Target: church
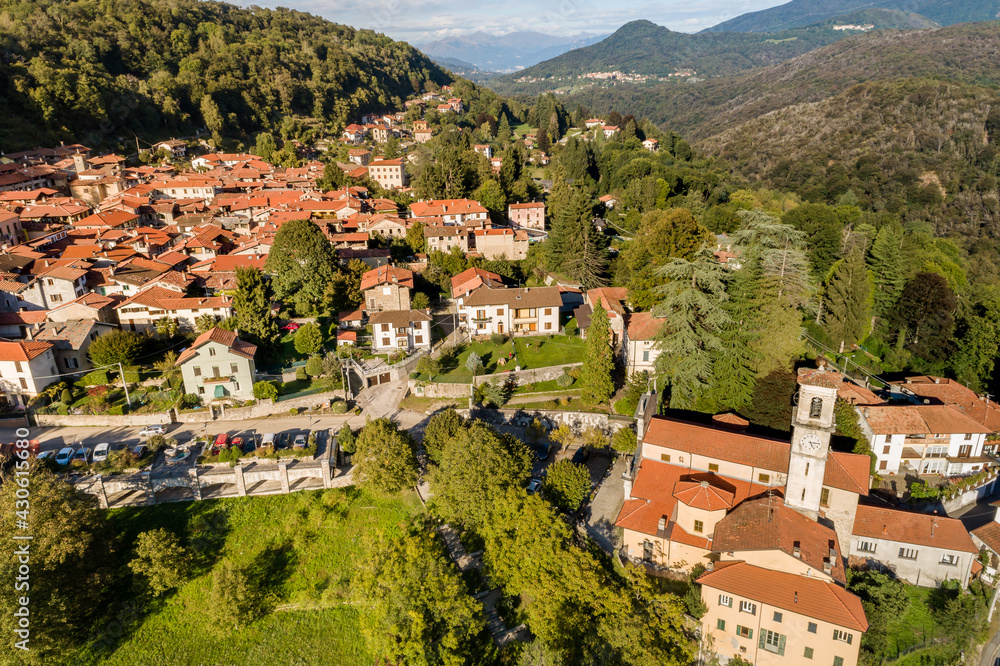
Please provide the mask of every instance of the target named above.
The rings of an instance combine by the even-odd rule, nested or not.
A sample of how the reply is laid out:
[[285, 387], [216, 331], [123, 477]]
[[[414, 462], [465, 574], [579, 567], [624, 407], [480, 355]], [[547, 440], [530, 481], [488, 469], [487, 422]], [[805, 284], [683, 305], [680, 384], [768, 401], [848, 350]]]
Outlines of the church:
[[707, 571], [698, 579], [708, 611], [702, 619], [704, 646], [725, 660], [738, 655], [758, 665], [786, 663], [785, 654], [799, 662], [852, 666], [857, 663], [861, 637], [868, 625], [859, 598], [846, 591], [845, 548], [849, 548], [859, 497], [868, 495], [870, 460], [867, 456], [830, 451], [830, 440], [835, 428], [834, 407], [844, 376], [829, 370], [820, 358], [815, 369], [798, 370], [798, 398], [792, 421], [792, 441], [753, 435], [744, 431], [748, 423], [730, 414], [714, 418], [713, 426], [653, 415], [654, 404], [641, 405], [637, 450], [625, 482], [625, 499], [616, 523], [623, 531], [624, 547], [630, 558], [684, 573], [701, 564]]

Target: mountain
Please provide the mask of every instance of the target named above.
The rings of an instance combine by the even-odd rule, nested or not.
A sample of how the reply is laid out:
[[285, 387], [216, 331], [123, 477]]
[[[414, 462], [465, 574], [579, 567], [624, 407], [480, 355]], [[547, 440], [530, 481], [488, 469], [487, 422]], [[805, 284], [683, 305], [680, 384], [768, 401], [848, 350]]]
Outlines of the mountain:
[[901, 10], [869, 8], [837, 16], [815, 24], [816, 27], [829, 27], [850, 25], [855, 26], [869, 26], [875, 30], [903, 30], [924, 29], [940, 27], [938, 23], [918, 14]]
[[817, 102], [846, 91], [856, 84], [871, 81], [921, 77], [990, 86], [1000, 86], [1000, 69], [995, 66], [1000, 49], [1000, 22], [963, 24], [920, 31], [876, 31], [853, 35], [785, 62], [739, 75], [680, 85], [618, 85], [612, 88], [588, 90], [568, 97], [562, 101], [569, 108], [581, 103], [596, 112], [617, 111], [644, 117], [693, 139], [704, 139], [726, 128], [796, 104]]
[[568, 37], [554, 36], [532, 31], [519, 31], [499, 36], [481, 32], [447, 38], [417, 46], [430, 57], [454, 59], [468, 62], [485, 71], [513, 72], [557, 56], [567, 51], [592, 44], [605, 38], [607, 34], [581, 33]]
[[500, 75], [496, 72], [486, 71], [472, 64], [458, 59], [443, 57], [432, 57], [431, 59], [438, 65], [443, 68], [460, 77], [479, 83], [484, 83], [490, 79]]
[[304, 13], [282, 9], [241, 8], [230, 4], [192, 0], [117, 0], [111, 12], [106, 3], [89, 0], [0, 0], [0, 131], [0, 150], [9, 151], [71, 139], [94, 147], [112, 145], [134, 133], [147, 142], [205, 127], [218, 136], [236, 136], [291, 123], [347, 124], [364, 112], [398, 108], [407, 96], [423, 89], [425, 83], [441, 86], [453, 78], [413, 47], [367, 30], [357, 30]]
[[958, 23], [995, 20], [1000, 17], [1000, 0], [793, 0], [783, 5], [741, 15], [706, 29], [703, 33], [724, 32], [744, 32], [767, 33], [814, 24], [857, 10], [872, 8], [891, 9], [915, 13], [941, 25], [950, 25]]
[[824, 26], [799, 28], [767, 35], [743, 33], [697, 34], [678, 33], [645, 20], [639, 20], [627, 24], [599, 43], [572, 51], [519, 72], [492, 80], [489, 85], [502, 94], [536, 93], [548, 90], [595, 85], [595, 79], [586, 77], [586, 73], [619, 72], [647, 77], [667, 78], [678, 72], [694, 72], [699, 78], [731, 75], [744, 71], [784, 61], [846, 37], [849, 33]]

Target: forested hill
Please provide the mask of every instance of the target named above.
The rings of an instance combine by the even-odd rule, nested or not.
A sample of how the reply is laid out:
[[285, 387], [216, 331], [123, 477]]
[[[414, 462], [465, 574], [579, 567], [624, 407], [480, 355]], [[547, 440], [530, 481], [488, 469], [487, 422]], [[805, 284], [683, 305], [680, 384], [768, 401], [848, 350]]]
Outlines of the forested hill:
[[536, 92], [538, 87], [531, 79], [550, 79], [562, 77], [575, 77], [591, 72], [615, 71], [660, 77], [684, 70], [693, 71], [700, 77], [724, 76], [784, 61], [845, 37], [845, 33], [826, 27], [803, 28], [766, 35], [737, 33], [693, 35], [675, 32], [645, 20], [629, 22], [600, 43], [571, 51], [513, 74], [492, 80], [491, 87], [501, 93]]
[[765, 33], [813, 24], [860, 9], [879, 8], [900, 10], [919, 14], [941, 25], [948, 25], [965, 22], [988, 21], [1000, 18], [1000, 0], [793, 0], [785, 4], [756, 12], [744, 14], [707, 29], [702, 33], [725, 32], [748, 32]]
[[108, 144], [135, 131], [145, 140], [205, 127], [217, 135], [236, 135], [270, 128], [284, 116], [299, 115], [333, 125], [349, 123], [363, 111], [399, 108], [406, 96], [421, 89], [426, 81], [447, 84], [451, 77], [416, 49], [368, 30], [356, 30], [302, 12], [239, 7], [224, 3], [189, 0], [0, 0], [0, 150], [8, 151], [70, 139], [93, 145]]
[[620, 85], [607, 89], [596, 89], [568, 97], [564, 102], [570, 107], [579, 102], [597, 112], [612, 110], [647, 118], [689, 138], [706, 138], [743, 122], [794, 104], [816, 102], [845, 91], [861, 82], [909, 77], [927, 77], [972, 84], [992, 86], [1000, 85], [1000, 69], [996, 65], [1000, 56], [1000, 22], [959, 25], [920, 31], [880, 31], [853, 36], [777, 65], [733, 77], [725, 77], [682, 86], [668, 85]]

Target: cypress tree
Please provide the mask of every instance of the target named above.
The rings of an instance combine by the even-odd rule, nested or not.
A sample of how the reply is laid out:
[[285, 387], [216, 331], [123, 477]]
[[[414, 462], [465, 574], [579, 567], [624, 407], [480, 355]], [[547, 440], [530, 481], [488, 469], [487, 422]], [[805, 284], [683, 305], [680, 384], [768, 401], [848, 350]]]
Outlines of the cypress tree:
[[497, 140], [503, 148], [509, 142], [512, 135], [511, 128], [506, 113], [502, 114], [497, 133]]
[[607, 402], [614, 393], [614, 386], [611, 374], [614, 368], [614, 358], [610, 340], [610, 325], [607, 313], [599, 302], [595, 304], [587, 334], [587, 353], [580, 377], [581, 385], [581, 397], [586, 403], [595, 404]]
[[870, 329], [870, 317], [872, 301], [872, 289], [871, 278], [864, 257], [864, 253], [860, 245], [855, 245], [845, 258], [835, 263], [827, 280], [826, 301], [827, 308], [826, 329], [828, 334], [841, 351], [864, 338]]
[[895, 225], [885, 225], [877, 234], [870, 252], [869, 261], [874, 286], [872, 315], [878, 318], [885, 318], [898, 300], [904, 285], [904, 279], [902, 273], [901, 238]]
[[723, 348], [721, 329], [731, 321], [723, 306], [728, 297], [725, 291], [724, 269], [711, 251], [703, 249], [690, 260], [676, 259], [659, 269], [666, 283], [659, 289], [662, 299], [653, 310], [654, 315], [666, 319], [655, 342], [661, 352], [656, 363], [656, 371], [667, 378], [671, 386], [670, 405], [676, 408], [691, 408], [704, 395], [713, 374], [714, 362]]

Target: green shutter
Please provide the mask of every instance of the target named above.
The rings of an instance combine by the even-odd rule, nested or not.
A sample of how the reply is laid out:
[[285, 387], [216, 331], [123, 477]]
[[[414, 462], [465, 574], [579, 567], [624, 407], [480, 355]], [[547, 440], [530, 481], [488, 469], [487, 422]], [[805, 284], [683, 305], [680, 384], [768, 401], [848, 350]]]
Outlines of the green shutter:
[[764, 649], [766, 632], [762, 631], [759, 636], [759, 649]]
[[849, 634], [848, 632], [847, 637], [847, 642], [849, 645], [852, 644], [853, 636], [853, 634]]
[[778, 654], [780, 656], [784, 656], [785, 651], [786, 639], [786, 635], [779, 635]]
[[834, 658], [833, 666], [843, 666], [844, 664], [844, 660], [842, 657], [836, 656]]
[[717, 629], [720, 630], [724, 631], [725, 629], [726, 624], [724, 619], [719, 618], [718, 620], [717, 618]]

